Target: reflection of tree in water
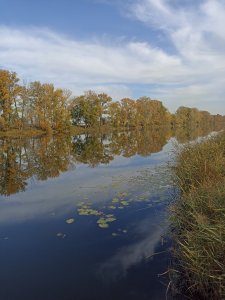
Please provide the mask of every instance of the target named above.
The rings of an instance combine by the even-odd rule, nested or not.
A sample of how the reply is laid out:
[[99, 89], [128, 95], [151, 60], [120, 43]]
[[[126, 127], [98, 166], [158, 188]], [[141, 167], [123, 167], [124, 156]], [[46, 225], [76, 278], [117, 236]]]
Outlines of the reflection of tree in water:
[[130, 157], [138, 154], [142, 156], [147, 156], [151, 154], [151, 153], [155, 153], [161, 151], [163, 146], [166, 144], [167, 140], [170, 136], [170, 130], [163, 128], [152, 128], [147, 130], [147, 129], [119, 132], [114, 132], [112, 136], [112, 142], [110, 146], [114, 155], [121, 155], [125, 157]]
[[17, 142], [15, 139], [12, 143], [8, 143], [8, 141], [4, 140], [0, 142], [0, 166], [1, 164], [0, 173], [0, 194], [7, 195], [13, 194], [19, 191], [24, 191], [26, 186], [26, 180], [30, 175], [26, 165], [24, 162], [24, 154], [23, 149], [21, 141]]
[[107, 143], [107, 139], [106, 136], [91, 136], [87, 134], [88, 135], [83, 135], [74, 137], [73, 144], [73, 154], [76, 161], [82, 163], [87, 164], [92, 167], [96, 167], [97, 165], [101, 163], [106, 164], [113, 160], [113, 156], [111, 155], [110, 150]]
[[27, 179], [33, 176], [40, 180], [45, 180], [51, 177], [57, 177], [62, 172], [66, 171], [70, 167], [71, 161], [70, 151], [71, 147], [71, 141], [70, 137], [62, 136], [55, 136], [53, 137], [48, 137], [25, 139], [6, 139], [0, 140], [0, 194], [8, 196], [7, 195], [13, 194], [25, 190], [27, 183], [26, 184]]
[[92, 167], [96, 167], [100, 164], [106, 164], [113, 160], [115, 156], [131, 157], [135, 155], [147, 156], [153, 153], [161, 151], [163, 147], [171, 136], [176, 136], [178, 142], [182, 143], [195, 139], [200, 136], [205, 136], [215, 129], [208, 126], [183, 129], [179, 127], [173, 132], [164, 127], [152, 128], [120, 132], [115, 130], [109, 134], [78, 135], [71, 140], [70, 136], [63, 135], [51, 136], [47, 136], [39, 138], [0, 139], [0, 194], [7, 196], [25, 190], [28, 178], [33, 177], [39, 180], [44, 180], [59, 176], [61, 172], [65, 172], [75, 164], [80, 163], [87, 164]]
[[34, 150], [30, 155], [33, 159], [34, 165], [33, 163], [34, 173], [38, 180], [45, 180], [49, 178], [58, 177], [60, 173], [68, 170], [70, 166], [71, 162], [71, 158], [70, 154], [71, 150], [71, 141], [70, 137], [63, 135], [60, 136], [46, 137], [36, 141], [38, 141], [35, 146]]
[[155, 128], [154, 130], [150, 130], [138, 131], [137, 134], [137, 154], [144, 156], [147, 156], [153, 153], [156, 153], [162, 150], [163, 147], [167, 142], [171, 136], [171, 132], [168, 128], [164, 127], [159, 127], [161, 128]]
[[120, 155], [124, 157], [131, 157], [137, 154], [144, 156], [150, 155], [151, 153], [160, 152], [170, 136], [170, 131], [162, 128], [161, 129], [157, 129], [148, 130], [144, 130], [122, 131], [124, 132], [114, 131], [110, 134], [98, 135], [94, 135], [90, 136], [89, 134], [85, 135], [76, 136], [73, 141], [73, 154], [76, 161], [79, 162], [90, 165], [90, 166], [94, 167], [101, 163], [105, 164], [110, 162], [116, 155]]
[[215, 130], [216, 131], [218, 131], [222, 129], [223, 128], [215, 128], [212, 126], [208, 125], [200, 127], [190, 128], [189, 127], [185, 128], [176, 128], [174, 134], [176, 138], [179, 143], [185, 143], [189, 141], [192, 141], [199, 137], [203, 137], [208, 135], [211, 132]]

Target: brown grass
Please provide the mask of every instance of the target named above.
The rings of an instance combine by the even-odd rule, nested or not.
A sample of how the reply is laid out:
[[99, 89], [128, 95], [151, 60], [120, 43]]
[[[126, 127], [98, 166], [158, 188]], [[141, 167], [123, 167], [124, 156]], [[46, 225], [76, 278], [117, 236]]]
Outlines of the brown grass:
[[172, 281], [179, 292], [186, 295], [191, 299], [225, 299], [225, 134], [219, 134], [218, 136], [196, 143], [185, 146], [178, 151], [174, 172], [175, 183], [179, 190], [179, 194], [172, 208], [172, 214], [171, 218], [174, 231], [175, 245], [173, 253], [174, 263], [173, 267], [176, 271], [171, 271]]

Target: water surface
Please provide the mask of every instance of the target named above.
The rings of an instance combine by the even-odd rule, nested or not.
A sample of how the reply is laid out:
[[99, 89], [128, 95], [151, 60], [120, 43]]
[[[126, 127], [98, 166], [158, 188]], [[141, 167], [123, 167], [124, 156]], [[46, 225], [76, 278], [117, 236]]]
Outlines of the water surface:
[[168, 224], [167, 209], [172, 193], [170, 176], [167, 166], [175, 138], [165, 129], [156, 129], [149, 131], [113, 132], [108, 134], [69, 136], [60, 136], [25, 139], [0, 139], [0, 162], [1, 166], [0, 177], [1, 188], [0, 207], [0, 299], [9, 300], [19, 299], [28, 300], [44, 299], [49, 300], [66, 299], [87, 300], [91, 299], [144, 300], [156, 300], [165, 299], [167, 279], [159, 275], [166, 271], [169, 263], [168, 242], [166, 236]]

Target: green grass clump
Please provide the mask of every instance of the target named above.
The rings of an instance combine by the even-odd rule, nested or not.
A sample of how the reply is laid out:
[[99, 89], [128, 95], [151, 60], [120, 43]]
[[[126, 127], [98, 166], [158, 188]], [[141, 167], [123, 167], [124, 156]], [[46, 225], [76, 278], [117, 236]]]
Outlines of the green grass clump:
[[175, 184], [180, 191], [172, 208], [172, 213], [171, 218], [174, 231], [175, 245], [173, 253], [174, 263], [171, 273], [173, 282], [178, 290], [192, 299], [225, 299], [225, 134], [224, 133], [203, 141], [185, 146], [178, 152], [176, 162], [174, 169]]

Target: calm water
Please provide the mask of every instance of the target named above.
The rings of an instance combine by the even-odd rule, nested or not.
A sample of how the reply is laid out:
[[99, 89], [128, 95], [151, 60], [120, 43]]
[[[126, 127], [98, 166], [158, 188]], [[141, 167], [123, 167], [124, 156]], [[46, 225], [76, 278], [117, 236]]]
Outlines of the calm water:
[[[61, 136], [26, 139], [0, 140], [0, 162], [1, 166], [0, 177], [0, 299], [5, 300], [58, 300], [93, 300], [109, 299], [126, 300], [156, 300], [165, 299], [167, 279], [159, 275], [167, 270], [169, 259], [168, 249], [170, 245], [165, 236], [168, 225], [167, 218], [167, 208], [171, 199], [172, 189], [167, 165], [175, 139], [167, 130], [154, 130], [150, 131], [125, 132], [100, 135]], [[191, 137], [186, 133], [180, 133], [177, 140], [184, 141]]]

